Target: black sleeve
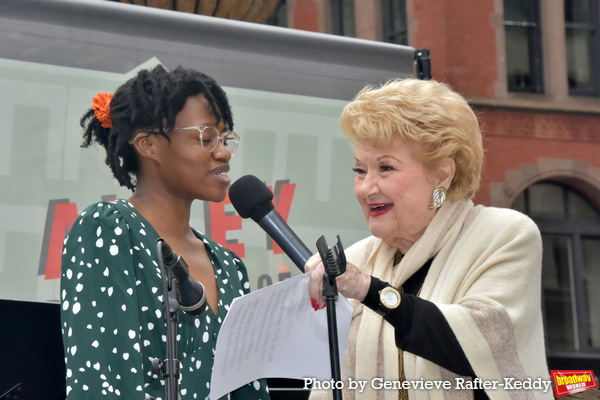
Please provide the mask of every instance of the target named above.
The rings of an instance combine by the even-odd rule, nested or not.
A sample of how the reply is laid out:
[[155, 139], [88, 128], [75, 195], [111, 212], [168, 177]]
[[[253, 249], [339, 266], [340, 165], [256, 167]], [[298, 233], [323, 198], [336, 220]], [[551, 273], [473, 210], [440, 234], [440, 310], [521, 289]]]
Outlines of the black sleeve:
[[[450, 371], [463, 376], [471, 376], [475, 375], [467, 358], [455, 335], [440, 310], [431, 302], [412, 295], [401, 293], [401, 305], [383, 318], [395, 328], [396, 347], [426, 359]], [[378, 309], [379, 301], [378, 292], [389, 284], [371, 276], [371, 284], [368, 292], [363, 302], [364, 305], [374, 310]]]

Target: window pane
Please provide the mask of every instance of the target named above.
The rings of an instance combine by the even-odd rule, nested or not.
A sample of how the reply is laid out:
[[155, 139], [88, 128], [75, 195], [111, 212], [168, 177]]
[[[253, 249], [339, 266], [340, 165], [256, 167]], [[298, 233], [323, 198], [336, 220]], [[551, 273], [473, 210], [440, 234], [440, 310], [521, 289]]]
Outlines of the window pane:
[[532, 186], [528, 189], [529, 193], [529, 201], [530, 211], [532, 216], [538, 216], [558, 218], [566, 218], [563, 192], [563, 188], [558, 185], [546, 183], [540, 183]]
[[600, 220], [600, 212], [594, 208], [590, 202], [582, 196], [577, 193], [573, 191], [568, 191], [569, 216], [575, 218], [579, 218], [589, 220]]
[[354, 0], [331, 0], [332, 24], [332, 31], [334, 34], [352, 37], [356, 37], [355, 28], [355, 17]]
[[541, 65], [542, 59], [538, 5], [538, 0], [504, 0], [505, 52], [508, 91], [543, 93], [543, 78]]
[[593, 56], [593, 39], [591, 30], [583, 29], [573, 29], [567, 28], [566, 35], [567, 58], [568, 70], [568, 81], [569, 87], [578, 91], [587, 91], [592, 92], [594, 89], [594, 77], [592, 73], [593, 63], [592, 54]]
[[391, 1], [390, 4], [392, 21], [392, 25], [395, 30], [406, 27], [406, 9], [405, 0], [401, 0], [399, 1]]
[[542, 234], [543, 247], [542, 282], [545, 329], [547, 340], [547, 349], [552, 352], [585, 353], [591, 351], [600, 352], [600, 211], [590, 200], [575, 189], [550, 181], [536, 183], [529, 187], [514, 200], [511, 208], [527, 212], [538, 225]]
[[355, 17], [354, 0], [342, 0], [342, 34], [345, 36], [354, 37], [356, 36], [355, 29]]
[[389, 13], [389, 17], [383, 14], [383, 18], [388, 18], [389, 22], [389, 27], [384, 27], [384, 31], [386, 28], [390, 32], [384, 32], [384, 38], [386, 35], [389, 42], [406, 45], [408, 44], [407, 29], [406, 2], [405, 0], [383, 0], [388, 2], [387, 7], [382, 7], [382, 12]]
[[565, 0], [564, 4], [565, 6], [565, 23], [591, 23], [592, 12], [589, 0]]
[[504, 17], [505, 21], [512, 21], [529, 22], [536, 21], [536, 15], [535, 0], [504, 0]]
[[600, 349], [600, 280], [600, 238], [585, 238], [582, 240], [584, 269], [583, 274], [583, 284], [587, 306], [588, 326], [589, 347]]
[[576, 339], [577, 335], [575, 325], [574, 300], [572, 288], [571, 264], [572, 254], [570, 239], [568, 235], [558, 235], [542, 234], [543, 246], [543, 268], [542, 281], [547, 340], [547, 347], [554, 350], [576, 349]]
[[532, 32], [531, 28], [515, 26], [507, 26], [505, 30], [506, 50], [506, 61], [508, 85], [509, 88], [528, 88], [533, 85], [532, 68], [530, 61], [531, 43], [531, 36]]
[[598, 1], [584, 0], [564, 0], [565, 14], [565, 36], [566, 40], [568, 84], [571, 94], [580, 95], [598, 95], [598, 88], [597, 66], [598, 62], [598, 40], [597, 36], [598, 22]]

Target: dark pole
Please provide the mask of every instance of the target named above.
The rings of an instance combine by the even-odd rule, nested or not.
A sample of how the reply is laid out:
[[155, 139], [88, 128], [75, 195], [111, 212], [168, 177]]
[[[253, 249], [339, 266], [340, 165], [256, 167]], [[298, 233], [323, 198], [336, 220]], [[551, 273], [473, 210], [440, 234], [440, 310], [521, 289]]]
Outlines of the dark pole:
[[422, 49], [416, 50], [415, 55], [415, 70], [416, 78], [423, 80], [431, 80], [432, 78], [431, 62], [429, 49]]
[[323, 277], [323, 285], [322, 294], [326, 301], [329, 342], [331, 374], [334, 382], [333, 395], [333, 400], [342, 400], [342, 392], [337, 383], [341, 381], [341, 373], [338, 341], [336, 311], [336, 303], [338, 292], [336, 282], [336, 277], [343, 274], [346, 269], [346, 260], [339, 236], [337, 237], [338, 241], [336, 245], [330, 249], [327, 248], [327, 244], [325, 239], [322, 235], [316, 244], [324, 266], [326, 274]]

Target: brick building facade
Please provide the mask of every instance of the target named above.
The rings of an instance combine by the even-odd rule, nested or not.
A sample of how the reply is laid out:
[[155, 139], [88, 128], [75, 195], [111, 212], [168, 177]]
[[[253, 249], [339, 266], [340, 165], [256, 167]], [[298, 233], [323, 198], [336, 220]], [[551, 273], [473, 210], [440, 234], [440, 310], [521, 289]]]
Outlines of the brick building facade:
[[[484, 205], [515, 208], [527, 213], [539, 224], [544, 240], [543, 290], [549, 366], [556, 369], [594, 369], [597, 377], [600, 373], [600, 297], [596, 288], [600, 283], [600, 97], [597, 87], [600, 77], [598, 25], [599, 7], [597, 0], [548, 1], [470, 0], [395, 0], [395, 6], [405, 7], [406, 44], [417, 49], [430, 49], [433, 78], [447, 83], [469, 100], [479, 117], [485, 140], [486, 159], [481, 186], [474, 200]], [[288, 27], [330, 33], [340, 33], [333, 15], [354, 12], [353, 36], [370, 40], [383, 40], [388, 1], [287, 0]], [[531, 75], [537, 74], [537, 83], [524, 91], [512, 84], [513, 64], [528, 64], [514, 55], [525, 42], [514, 41], [514, 31], [517, 36], [524, 32], [529, 46]], [[587, 94], [581, 92], [572, 74], [580, 74], [589, 85]], [[525, 6], [531, 6], [532, 13], [520, 19], [526, 13]]]

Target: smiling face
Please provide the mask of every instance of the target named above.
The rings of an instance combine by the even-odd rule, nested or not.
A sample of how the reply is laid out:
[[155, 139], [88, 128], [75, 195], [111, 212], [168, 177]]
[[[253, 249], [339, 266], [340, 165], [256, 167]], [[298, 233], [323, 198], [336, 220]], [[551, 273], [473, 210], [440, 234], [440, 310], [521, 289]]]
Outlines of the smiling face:
[[419, 151], [413, 146], [409, 146], [399, 138], [395, 138], [390, 145], [382, 148], [359, 142], [355, 147], [355, 170], [357, 174], [354, 186], [355, 195], [363, 211], [371, 233], [382, 239], [388, 244], [399, 249], [402, 253], [406, 253], [410, 247], [423, 233], [435, 215], [436, 210], [429, 210], [433, 192], [436, 186], [441, 185], [447, 188], [451, 180], [440, 178], [425, 169], [425, 167], [412, 156], [411, 151]]
[[[182, 199], [191, 201], [197, 199], [219, 202], [225, 198], [227, 188], [231, 181], [227, 174], [229, 170], [230, 153], [220, 142], [212, 153], [203, 149], [199, 137], [199, 133], [197, 129], [186, 130], [169, 132], [170, 141], [158, 134], [151, 135], [148, 139], [153, 143], [155, 154], [157, 182], [165, 192]], [[184, 108], [176, 117], [175, 128], [209, 125], [217, 126], [220, 132], [225, 131], [225, 124], [221, 121], [218, 125], [203, 94], [188, 98]]]

